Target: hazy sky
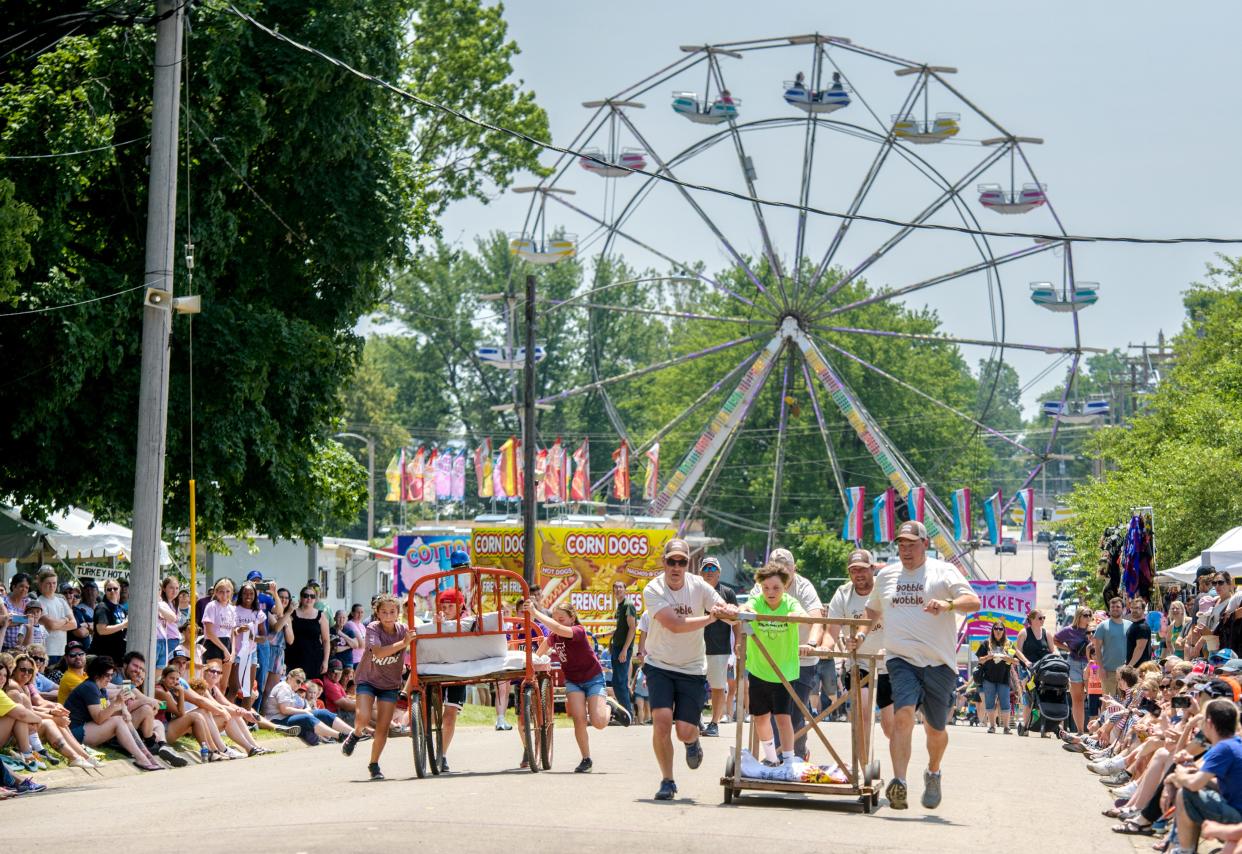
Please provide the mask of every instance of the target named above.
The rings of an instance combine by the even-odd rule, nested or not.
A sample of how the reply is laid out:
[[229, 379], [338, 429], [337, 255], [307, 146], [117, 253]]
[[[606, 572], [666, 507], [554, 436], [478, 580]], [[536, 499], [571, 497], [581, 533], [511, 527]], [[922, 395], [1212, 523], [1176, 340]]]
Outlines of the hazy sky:
[[[951, 83], [1013, 134], [1044, 137], [1046, 144], [1025, 149], [1069, 233], [1137, 236], [1242, 235], [1237, 213], [1242, 187], [1237, 151], [1242, 122], [1231, 91], [1242, 76], [1242, 60], [1236, 46], [1242, 13], [1235, 4], [1205, 2], [1173, 7], [1149, 2], [949, 3], [676, 3], [630, 0], [624, 3], [513, 2], [506, 8], [511, 34], [522, 48], [515, 70], [549, 113], [554, 141], [567, 145], [591, 116], [580, 102], [610, 96], [683, 56], [677, 46], [821, 32], [908, 59], [959, 68]], [[1181, 292], [1203, 273], [1217, 246], [1078, 245], [1073, 254], [1078, 281], [1100, 281], [1102, 300], [1081, 315], [1083, 344], [1107, 348], [1154, 340], [1159, 329], [1172, 334], [1182, 323]], [[703, 260], [712, 271], [727, 265], [726, 251], [675, 189], [661, 185], [633, 210], [623, 230], [682, 261]], [[720, 59], [727, 85], [742, 102], [742, 121], [803, 115], [782, 101], [782, 81], [811, 66], [811, 48], [802, 45]], [[1029, 282], [1061, 279], [1064, 259], [1050, 252], [1000, 268], [1010, 341], [1065, 345], [1073, 342], [1069, 315], [1051, 314], [1029, 303]], [[979, 254], [967, 236], [924, 233], [907, 240], [866, 274], [872, 285], [902, 285], [977, 262]], [[818, 132], [809, 203], [830, 210], [845, 210], [877, 145], [842, 133]], [[703, 90], [705, 73], [702, 65], [640, 97], [647, 108], [628, 112], [637, 128], [662, 157], [670, 157], [720, 128], [690, 123], [669, 109], [673, 90]], [[796, 202], [803, 159], [803, 126], [771, 127], [743, 137], [757, 172], [757, 191], [761, 197]], [[831, 117], [877, 130], [862, 100], [886, 123], [897, 109], [913, 78], [895, 78], [892, 65], [833, 48], [831, 54], [862, 97]], [[910, 296], [910, 302], [939, 310], [948, 334], [992, 338], [986, 282], [979, 275]], [[954, 180], [987, 154], [976, 142], [996, 133], [951, 94], [932, 85], [930, 110], [962, 113], [962, 132], [954, 144], [914, 147], [914, 152]], [[912, 166], [891, 158], [862, 212], [903, 220], [911, 218], [938, 193]], [[450, 209], [443, 222], [446, 239], [468, 243], [487, 230], [519, 231], [530, 197], [507, 194], [486, 205], [465, 202]], [[644, 179], [634, 176], [608, 182], [573, 165], [562, 184], [578, 191], [572, 202], [596, 215], [621, 209]], [[746, 203], [696, 193], [694, 197], [738, 251], [757, 255], [762, 247], [753, 212]], [[685, 180], [744, 191], [733, 147], [728, 139], [675, 170]], [[985, 229], [1050, 232], [1055, 226], [1045, 209], [1021, 216], [1001, 216], [979, 206], [973, 180], [962, 196]], [[859, 225], [854, 227], [834, 262], [850, 268], [892, 233], [892, 228]], [[786, 260], [793, 255], [796, 216], [782, 212], [767, 214], [775, 241]], [[819, 259], [837, 222], [812, 216], [807, 228], [806, 255]], [[548, 203], [547, 222], [588, 238], [595, 227], [587, 219]], [[1049, 357], [1008, 351], [1024, 383], [1049, 365]], [[668, 266], [624, 241], [617, 246], [635, 266]], [[996, 255], [1029, 246], [1030, 240], [996, 239], [991, 248]], [[1024, 395], [1025, 402], [1064, 376], [1058, 369]], [[980, 179], [1008, 184], [1007, 160]], [[629, 131], [620, 131], [619, 147], [638, 145]], [[965, 347], [972, 365], [987, 351]], [[583, 254], [601, 249], [598, 233]], [[961, 222], [944, 212], [933, 222]]]

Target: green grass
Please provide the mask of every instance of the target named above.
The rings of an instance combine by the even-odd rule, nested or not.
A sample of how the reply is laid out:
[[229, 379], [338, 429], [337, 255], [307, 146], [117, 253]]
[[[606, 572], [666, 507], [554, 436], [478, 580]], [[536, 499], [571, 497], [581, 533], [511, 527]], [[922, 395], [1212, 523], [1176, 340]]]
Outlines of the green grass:
[[[495, 727], [495, 707], [471, 704], [466, 704], [459, 714], [457, 726], [462, 727]], [[572, 722], [566, 715], [560, 714], [556, 716], [555, 723], [556, 727], [572, 727]], [[506, 721], [515, 727], [517, 726], [517, 717], [514, 709], [509, 709], [506, 714]]]

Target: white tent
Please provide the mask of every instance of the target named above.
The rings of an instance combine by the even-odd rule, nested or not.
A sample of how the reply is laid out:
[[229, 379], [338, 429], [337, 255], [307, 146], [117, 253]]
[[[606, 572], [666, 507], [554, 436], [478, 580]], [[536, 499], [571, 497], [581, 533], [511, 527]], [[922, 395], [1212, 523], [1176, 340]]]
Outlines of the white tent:
[[1175, 567], [1161, 571], [1159, 575], [1168, 578], [1172, 578], [1184, 584], [1194, 584], [1196, 571], [1202, 566], [1209, 566], [1235, 574], [1242, 569], [1242, 526], [1231, 529], [1222, 535], [1207, 549], [1199, 555]]
[[[132, 531], [118, 524], [96, 521], [89, 512], [76, 508], [51, 516], [46, 525], [36, 525], [21, 518], [19, 509], [6, 507], [0, 509], [12, 522], [29, 527], [35, 535], [39, 535], [42, 542], [32, 548], [31, 555], [9, 555], [20, 560], [29, 557], [37, 560], [44, 547], [55, 552], [60, 559], [70, 560], [117, 557], [129, 561], [132, 547]], [[166, 543], [160, 542], [160, 565], [168, 565], [173, 563]]]

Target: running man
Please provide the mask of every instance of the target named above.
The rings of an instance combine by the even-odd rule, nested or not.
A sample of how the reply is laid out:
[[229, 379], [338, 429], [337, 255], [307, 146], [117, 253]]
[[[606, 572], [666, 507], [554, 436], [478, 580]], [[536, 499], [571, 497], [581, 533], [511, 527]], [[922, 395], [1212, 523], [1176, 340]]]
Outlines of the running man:
[[[846, 568], [850, 580], [837, 589], [828, 605], [827, 616], [834, 619], [866, 619], [867, 602], [875, 586], [875, 570], [871, 551], [858, 548], [851, 553]], [[881, 728], [886, 738], [892, 738], [894, 716], [891, 683], [882, 657], [876, 661], [875, 672], [868, 688], [863, 688], [863, 701], [879, 709]], [[867, 636], [866, 643], [857, 650], [863, 654], [883, 656], [884, 644], [882, 626], [877, 624]], [[829, 650], [841, 649], [840, 636], [842, 626], [831, 625], [826, 628], [832, 642], [826, 645]], [[871, 669], [872, 661], [860, 659], [858, 666], [861, 682]], [[851, 688], [849, 668], [844, 666], [843, 681], [846, 692]], [[864, 744], [868, 746], [872, 730], [868, 727], [863, 730]], [[863, 755], [870, 755], [869, 750], [865, 750]]]
[[705, 701], [706, 659], [704, 629], [720, 617], [736, 619], [737, 607], [726, 604], [711, 586], [700, 577], [689, 573], [690, 548], [684, 539], [671, 539], [663, 549], [663, 575], [650, 580], [643, 590], [645, 611], [650, 616], [650, 630], [644, 641], [646, 658], [642, 669], [647, 682], [653, 721], [653, 749], [663, 778], [655, 799], [672, 800], [678, 790], [673, 778], [673, 752], [672, 735], [675, 724], [677, 738], [685, 745], [687, 766], [697, 769], [703, 761], [703, 750], [699, 743], [701, 714]]
[[[727, 709], [728, 679], [729, 661], [740, 635], [738, 625], [718, 621], [706, 627], [704, 633], [707, 667], [706, 675], [710, 692], [711, 712], [711, 722], [702, 728], [702, 735], [712, 737], [719, 736], [719, 724]], [[702, 559], [700, 566], [700, 577], [712, 587], [727, 604], [738, 605], [736, 594], [727, 586], [720, 586], [720, 565], [717, 558], [708, 556]]]
[[[957, 622], [955, 614], [968, 614], [979, 610], [980, 600], [961, 573], [952, 564], [926, 557], [930, 542], [924, 524], [909, 520], [901, 524], [896, 537], [900, 566], [885, 567], [878, 575], [866, 609], [869, 620], [883, 620], [886, 658], [895, 711], [889, 751], [894, 775], [885, 792], [893, 809], [907, 809], [907, 776], [916, 707], [922, 705], [929, 765], [924, 774], [924, 790], [921, 801], [925, 809], [935, 809], [941, 802], [941, 762], [948, 743], [946, 724], [952, 708], [957, 676], [955, 659]], [[858, 631], [854, 641], [861, 647], [867, 639], [868, 630]]]

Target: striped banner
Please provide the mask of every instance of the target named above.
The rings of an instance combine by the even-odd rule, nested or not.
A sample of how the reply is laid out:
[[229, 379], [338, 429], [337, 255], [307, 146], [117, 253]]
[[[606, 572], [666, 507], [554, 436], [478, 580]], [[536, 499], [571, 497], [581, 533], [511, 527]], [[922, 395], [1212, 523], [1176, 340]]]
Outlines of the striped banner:
[[1018, 491], [1016, 498], [1024, 512], [1021, 540], [1030, 542], [1034, 542], [1034, 520], [1035, 516], [1034, 493], [1034, 488], [1026, 488]]
[[972, 520], [971, 491], [968, 487], [952, 492], [952, 510], [955, 540], [962, 542], [968, 541], [973, 537]]
[[864, 535], [865, 496], [865, 487], [850, 487], [845, 490], [846, 510], [842, 537], [845, 541], [857, 544], [862, 542]]
[[919, 522], [923, 522], [925, 514], [925, 501], [926, 487], [922, 486], [912, 487], [907, 495], [907, 506], [910, 519]]
[[986, 499], [983, 505], [983, 512], [988, 531], [989, 539], [992, 545], [999, 545], [1002, 534], [1002, 510], [1003, 504], [1001, 492], [999, 489]]
[[892, 543], [895, 536], [895, 511], [896, 491], [890, 488], [886, 490], [876, 498], [873, 504], [873, 527], [874, 539], [876, 543]]

